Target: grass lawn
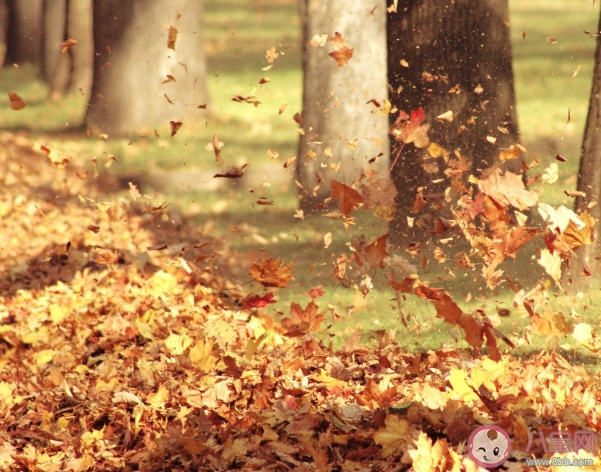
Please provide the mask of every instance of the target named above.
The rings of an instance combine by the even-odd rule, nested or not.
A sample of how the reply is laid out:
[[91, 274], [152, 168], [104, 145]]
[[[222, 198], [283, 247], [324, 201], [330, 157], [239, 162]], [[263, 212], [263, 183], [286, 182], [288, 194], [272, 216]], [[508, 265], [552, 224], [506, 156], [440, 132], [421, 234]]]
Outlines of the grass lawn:
[[[350, 255], [348, 245], [362, 233], [368, 237], [387, 233], [386, 221], [359, 212], [357, 225], [346, 231], [339, 220], [316, 218], [301, 221], [293, 216], [296, 208], [295, 187], [281, 167], [286, 158], [296, 155], [298, 133], [292, 115], [301, 111], [302, 83], [300, 52], [300, 22], [296, 0], [205, 0], [205, 36], [211, 100], [209, 117], [198, 123], [187, 123], [174, 139], [168, 137], [168, 125], [158, 131], [162, 138], [112, 139], [89, 138], [73, 131], [80, 124], [84, 109], [81, 97], [69, 96], [55, 102], [46, 100], [47, 90], [33, 67], [6, 65], [0, 75], [0, 93], [17, 92], [29, 106], [16, 114], [5, 101], [0, 103], [1, 127], [23, 131], [35, 142], [50, 145], [90, 161], [112, 153], [118, 160], [109, 170], [115, 174], [164, 173], [202, 171], [211, 175], [219, 171], [212, 151], [204, 149], [215, 133], [225, 145], [221, 155], [228, 166], [276, 164], [249, 188], [228, 180], [220, 189], [158, 187], [142, 178], [146, 192], [162, 191], [165, 200], [181, 208], [196, 225], [212, 224], [211, 237], [225, 241], [242, 255], [265, 249], [265, 254], [295, 263], [295, 280], [288, 288], [278, 291], [277, 309], [288, 312], [282, 305], [290, 301], [309, 302], [306, 291], [322, 283], [327, 295], [317, 300], [321, 306], [336, 305], [342, 320], [331, 328], [332, 333], [347, 335], [362, 327], [367, 338], [372, 330], [397, 329], [397, 340], [412, 350], [454, 345], [453, 336], [462, 337], [436, 318], [430, 303], [409, 296], [402, 303], [403, 313], [413, 315], [420, 327], [407, 334], [400, 321], [394, 293], [389, 290], [382, 273], [375, 274], [374, 289], [365, 297], [355, 288], [335, 287], [331, 262], [345, 252]], [[591, 84], [595, 40], [582, 31], [595, 32], [599, 15], [590, 2], [570, 2], [566, 0], [509, 1], [519, 124], [529, 160], [537, 157], [545, 167], [558, 152], [569, 160], [560, 165], [561, 175], [556, 185], [546, 187], [542, 200], [550, 204], [570, 204], [562, 190], [575, 188], [581, 137], [585, 123]], [[513, 352], [524, 353], [548, 346], [545, 339], [532, 335], [532, 347], [523, 342], [524, 330], [529, 323], [513, 310], [513, 293], [506, 289], [494, 294], [473, 280], [475, 272], [447, 272], [433, 259], [420, 273], [420, 278], [447, 289], [466, 312], [480, 307], [493, 317], [499, 307], [512, 309], [512, 316], [500, 319], [500, 330], [522, 345]], [[503, 269], [514, 280], [521, 281], [527, 291], [545, 277], [535, 258], [535, 248], [531, 242], [517, 261], [508, 261]], [[553, 308], [571, 320], [572, 309], [595, 326], [597, 294], [585, 294], [579, 299], [551, 296]], [[594, 367], [599, 361], [569, 339], [551, 341], [565, 356], [576, 357]], [[256, 88], [260, 107], [232, 101], [232, 96], [248, 94]], [[265, 51], [272, 46], [283, 52], [268, 72]], [[261, 196], [275, 203], [269, 207], [255, 204]], [[275, 161], [268, 159], [267, 150], [277, 151], [281, 157]], [[326, 249], [323, 237], [331, 232], [333, 243]], [[460, 250], [444, 249], [451, 260]], [[336, 336], [332, 341], [339, 346], [345, 336]], [[261, 77], [269, 77], [272, 81], [259, 86]], [[289, 107], [280, 115], [279, 108], [286, 103]], [[559, 292], [552, 285], [548, 292]]]

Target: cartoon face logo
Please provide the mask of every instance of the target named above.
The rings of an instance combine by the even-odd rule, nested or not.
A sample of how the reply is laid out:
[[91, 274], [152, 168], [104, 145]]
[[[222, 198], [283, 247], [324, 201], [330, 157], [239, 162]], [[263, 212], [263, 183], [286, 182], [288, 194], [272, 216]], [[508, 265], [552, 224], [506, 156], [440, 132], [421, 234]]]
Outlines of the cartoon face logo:
[[495, 468], [502, 464], [509, 456], [511, 449], [511, 442], [508, 434], [501, 428], [495, 425], [483, 425], [472, 432], [468, 441], [468, 452], [471, 459], [478, 465], [485, 468]]

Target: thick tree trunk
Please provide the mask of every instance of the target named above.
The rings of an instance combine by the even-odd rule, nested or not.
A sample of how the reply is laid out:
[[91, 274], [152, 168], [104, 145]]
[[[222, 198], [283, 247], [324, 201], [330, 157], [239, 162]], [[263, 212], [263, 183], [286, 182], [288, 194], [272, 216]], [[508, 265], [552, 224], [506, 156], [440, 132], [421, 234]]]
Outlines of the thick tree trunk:
[[[206, 83], [206, 69], [202, 38], [202, 2], [198, 0], [184, 0], [177, 2], [169, 0], [103, 0], [94, 2], [94, 78], [87, 118], [88, 125], [111, 135], [132, 133], [141, 128], [147, 130], [162, 125], [168, 125], [170, 120], [180, 121], [190, 117], [198, 117], [198, 106], [206, 103], [208, 97]], [[178, 30], [175, 50], [167, 48], [169, 31], [162, 27], [172, 25]], [[176, 82], [163, 83], [168, 75], [174, 76]]]
[[92, 0], [72, 0], [69, 2], [68, 21], [68, 35], [70, 39], [74, 39], [78, 41], [78, 45], [70, 49], [72, 60], [72, 67], [71, 82], [69, 88], [71, 92], [78, 93], [82, 93], [89, 98], [91, 94], [94, 62], [93, 17], [93, 4]]
[[[601, 265], [597, 258], [601, 255], [599, 240], [599, 227], [601, 220], [601, 206], [598, 199], [601, 194], [601, 37], [598, 37], [595, 55], [595, 64], [589, 109], [581, 151], [581, 157], [578, 178], [577, 190], [585, 193], [587, 197], [577, 197], [575, 204], [575, 213], [586, 211], [596, 220], [595, 240], [592, 244], [584, 246], [576, 250], [577, 257], [573, 258], [569, 268], [565, 270], [563, 276], [564, 282], [573, 282], [568, 288], [572, 291], [578, 290], [583, 291], [594, 287], [598, 290]], [[592, 272], [592, 276], [580, 275], [585, 268]], [[593, 201], [598, 204], [591, 208], [587, 206]], [[601, 28], [601, 16], [599, 24]]]
[[[330, 180], [337, 180], [349, 184], [369, 169], [386, 171], [388, 163], [388, 119], [368, 101], [374, 99], [383, 107], [388, 96], [386, 76], [385, 0], [302, 0], [304, 82], [302, 124], [305, 134], [301, 136], [296, 170], [298, 179], [311, 195], [318, 184], [317, 173], [323, 180], [314, 194], [301, 199], [301, 208], [307, 211], [314, 210], [315, 204], [322, 201], [331, 194]], [[328, 38], [334, 37], [337, 31], [348, 41], [348, 48], [355, 49], [347, 66], [338, 67], [334, 59], [327, 55], [334, 50], [329, 38], [325, 46], [311, 47], [310, 42], [314, 36], [326, 34]]]
[[[393, 90], [391, 97], [392, 104], [409, 115], [415, 110], [423, 108], [431, 127], [429, 134], [431, 141], [441, 145], [452, 153], [456, 148], [471, 162], [474, 173], [489, 166], [497, 159], [499, 149], [517, 143], [519, 138], [515, 107], [511, 46], [509, 34], [507, 0], [456, 0], [452, 2], [441, 2], [434, 0], [399, 0], [397, 11], [388, 13], [387, 31], [388, 39], [388, 78]], [[404, 148], [391, 173], [398, 191], [396, 216], [391, 225], [392, 241], [398, 243], [421, 239], [424, 234], [423, 228], [409, 227], [407, 218], [417, 216], [411, 212], [418, 188], [423, 187], [423, 193], [437, 193], [445, 190], [445, 182], [437, 185], [430, 182], [444, 177], [445, 162], [439, 157], [439, 172], [426, 173], [422, 164], [427, 151], [408, 144]], [[452, 122], [439, 120], [435, 117], [449, 111], [453, 112]], [[399, 146], [395, 144], [391, 153], [391, 161], [395, 160]], [[391, 115], [391, 122], [396, 119], [397, 115]], [[493, 145], [490, 138], [497, 139]]]
[[4, 64], [5, 60], [6, 50], [7, 34], [8, 30], [9, 12], [8, 5], [6, 0], [0, 0], [0, 67]]
[[69, 81], [71, 65], [71, 60], [69, 54], [62, 54], [60, 45], [65, 39], [65, 35], [67, 15], [67, 0], [45, 0], [43, 15], [44, 21], [43, 44], [43, 75], [49, 86], [50, 94], [51, 98], [56, 99], [60, 97], [66, 90]]
[[9, 14], [7, 37], [7, 43], [6, 62], [19, 64], [27, 62], [40, 65], [42, 56], [42, 0], [8, 0]]

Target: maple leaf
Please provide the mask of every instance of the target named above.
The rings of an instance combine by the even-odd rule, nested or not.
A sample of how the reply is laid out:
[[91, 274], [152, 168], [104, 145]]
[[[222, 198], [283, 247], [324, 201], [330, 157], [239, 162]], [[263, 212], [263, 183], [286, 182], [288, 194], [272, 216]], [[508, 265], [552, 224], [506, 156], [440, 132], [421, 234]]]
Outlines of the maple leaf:
[[398, 192], [394, 184], [390, 180], [384, 179], [380, 179], [373, 181], [368, 185], [363, 184], [361, 188], [362, 190], [364, 204], [364, 208], [367, 210], [373, 209], [379, 206], [385, 206], [394, 205], [396, 196]]
[[73, 158], [62, 151], [55, 149], [49, 149], [48, 147], [41, 145], [34, 145], [33, 149], [42, 151], [46, 156], [50, 162], [58, 168], [62, 168], [66, 167], [67, 163]]
[[374, 442], [382, 447], [381, 453], [380, 453], [383, 458], [389, 457], [399, 450], [404, 450], [408, 444], [413, 444], [412, 432], [408, 421], [394, 414], [388, 414], [385, 419], [385, 428], [380, 429], [373, 434]]
[[419, 437], [415, 443], [416, 449], [407, 450], [412, 460], [412, 467], [415, 472], [427, 472], [438, 471], [443, 472], [447, 471], [456, 472], [460, 471], [463, 460], [462, 456], [450, 448], [446, 439], [440, 439], [433, 445], [431, 440], [426, 433], [420, 431]]
[[498, 168], [493, 171], [485, 178], [478, 180], [478, 186], [481, 192], [493, 198], [502, 204], [507, 206], [511, 205], [519, 210], [524, 211], [537, 204], [539, 196], [538, 191], [528, 191], [525, 187], [520, 175], [507, 171], [503, 177], [501, 169]]
[[254, 262], [250, 269], [250, 276], [258, 283], [265, 287], [276, 287], [281, 288], [286, 287], [292, 278], [292, 271], [293, 263], [286, 265], [278, 259], [269, 259], [263, 259], [260, 263]]
[[332, 194], [331, 198], [340, 200], [339, 208], [341, 209], [345, 216], [349, 215], [352, 210], [358, 208], [363, 203], [363, 199], [357, 190], [356, 190], [351, 187], [334, 180], [333, 179], [330, 183], [332, 190]]
[[11, 109], [12, 109], [16, 111], [21, 110], [26, 107], [26, 105], [22, 98], [22, 97], [15, 93], [10, 92], [12, 93], [8, 93], [10, 104]]
[[318, 307], [312, 300], [307, 306], [305, 310], [302, 309], [301, 305], [294, 302], [292, 302], [290, 312], [293, 318], [285, 318], [282, 322], [282, 326], [287, 330], [286, 335], [290, 337], [296, 337], [303, 336], [312, 332], [319, 330], [322, 322], [325, 321], [326, 316], [324, 313], [318, 314]]
[[279, 53], [276, 52], [276, 48], [274, 46], [266, 51], [266, 57], [269, 63], [272, 64], [273, 64], [275, 59], [279, 56]]
[[364, 236], [353, 242], [353, 246], [355, 249], [355, 256], [360, 266], [364, 267], [366, 262], [370, 264], [370, 270], [377, 268], [384, 268], [383, 260], [388, 254], [386, 250], [386, 245], [389, 234], [384, 235], [379, 237], [375, 237], [366, 242]]
[[320, 285], [314, 288], [307, 292], [306, 293], [313, 299], [323, 296], [326, 292], [323, 289], [323, 285], [320, 284]]
[[246, 309], [267, 307], [269, 304], [273, 304], [278, 303], [273, 299], [274, 295], [274, 292], [270, 292], [262, 297], [258, 295], [254, 295], [247, 299], [243, 300], [243, 308]]
[[329, 56], [335, 60], [338, 67], [343, 67], [348, 64], [348, 61], [352, 58], [354, 49], [349, 49], [347, 46], [347, 40], [343, 38], [339, 32], [336, 32], [334, 37], [330, 39], [334, 48], [333, 52], [329, 53]]
[[390, 133], [395, 139], [395, 141], [405, 143], [403, 144], [414, 143], [415, 147], [422, 148], [426, 147], [431, 143], [427, 134], [430, 125], [428, 124], [421, 125], [425, 118], [424, 112], [421, 108], [412, 112], [410, 117], [402, 111], [399, 116], [399, 117], [391, 127]]
[[98, 248], [96, 257], [94, 260], [97, 264], [102, 266], [107, 265], [115, 264], [119, 260], [119, 256], [115, 250], [106, 249], [102, 249]]
[[189, 350], [189, 355], [191, 362], [197, 366], [202, 372], [209, 373], [213, 369], [218, 359], [212, 355], [212, 352], [214, 344], [214, 340], [211, 339], [207, 341], [203, 338], [200, 338], [195, 345]]

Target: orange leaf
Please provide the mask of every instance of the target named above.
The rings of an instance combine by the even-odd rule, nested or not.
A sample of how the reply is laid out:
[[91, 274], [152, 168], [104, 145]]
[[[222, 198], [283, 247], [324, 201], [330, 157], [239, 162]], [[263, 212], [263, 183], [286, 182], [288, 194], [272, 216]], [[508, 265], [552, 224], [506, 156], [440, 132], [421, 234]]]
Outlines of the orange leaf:
[[293, 263], [286, 265], [278, 259], [264, 259], [260, 263], [254, 262], [250, 269], [250, 276], [258, 283], [265, 287], [276, 287], [281, 288], [286, 287], [292, 278], [292, 271]]
[[26, 105], [22, 98], [17, 94], [15, 93], [8, 93], [11, 109], [17, 111], [21, 110], [26, 107]]
[[292, 318], [287, 318], [282, 321], [282, 326], [287, 329], [286, 336], [295, 337], [303, 336], [312, 332], [319, 330], [321, 324], [325, 319], [325, 314], [318, 314], [318, 307], [312, 300], [307, 306], [305, 310], [298, 304], [294, 302], [291, 303], [291, 310]]
[[334, 180], [330, 182], [332, 189], [332, 198], [340, 199], [340, 208], [346, 217], [354, 209], [358, 208], [363, 203], [363, 199], [357, 190], [356, 190], [351, 187]]

